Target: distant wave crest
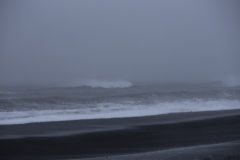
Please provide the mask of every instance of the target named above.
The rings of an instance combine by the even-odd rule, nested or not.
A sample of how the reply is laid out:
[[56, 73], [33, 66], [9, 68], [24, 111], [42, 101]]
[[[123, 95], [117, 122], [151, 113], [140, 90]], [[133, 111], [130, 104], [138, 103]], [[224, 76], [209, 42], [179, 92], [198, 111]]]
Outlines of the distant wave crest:
[[67, 85], [67, 87], [71, 87], [86, 86], [94, 88], [110, 88], [108, 89], [113, 88], [124, 88], [131, 87], [132, 85], [132, 83], [128, 81], [111, 81], [95, 80], [87, 80], [89, 81], [84, 81], [74, 82], [69, 85]]

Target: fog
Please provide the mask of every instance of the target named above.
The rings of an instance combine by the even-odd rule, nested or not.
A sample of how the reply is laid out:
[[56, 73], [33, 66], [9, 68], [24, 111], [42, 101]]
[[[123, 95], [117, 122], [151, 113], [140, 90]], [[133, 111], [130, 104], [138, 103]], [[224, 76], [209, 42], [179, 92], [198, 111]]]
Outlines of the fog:
[[0, 85], [35, 84], [60, 85], [78, 80], [122, 80], [134, 82], [158, 82], [162, 83], [171, 82], [203, 82], [221, 80], [231, 83], [240, 83], [240, 2], [236, 0], [227, 1], [221, 0], [170, 0], [153, 0], [149, 1], [141, 0], [100, 0], [65, 1], [61, 0], [23, 0], [19, 1], [13, 0], [1, 0], [0, 7]]

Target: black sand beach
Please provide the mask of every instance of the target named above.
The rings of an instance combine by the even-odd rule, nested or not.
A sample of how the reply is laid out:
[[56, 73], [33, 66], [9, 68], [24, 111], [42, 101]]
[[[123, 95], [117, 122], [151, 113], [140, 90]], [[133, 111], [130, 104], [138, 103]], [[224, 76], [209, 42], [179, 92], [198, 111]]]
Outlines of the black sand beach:
[[[180, 113], [152, 116], [129, 118], [101, 119], [91, 120], [83, 120], [59, 122], [51, 122], [13, 125], [0, 125], [0, 159], [58, 159], [91, 158], [101, 157], [115, 159], [131, 159], [138, 155], [138, 159], [148, 155], [148, 159], [170, 159], [179, 156], [185, 159], [192, 159], [194, 155], [201, 159], [207, 158], [210, 159], [225, 159], [223, 158], [234, 159], [239, 158], [239, 154], [237, 151], [240, 147], [239, 143], [240, 137], [240, 110], [231, 110], [227, 111], [219, 111], [188, 113]], [[167, 154], [173, 155], [179, 153], [175, 156], [168, 157]], [[119, 155], [128, 155], [126, 158], [122, 157]], [[180, 150], [186, 150], [183, 152]], [[190, 147], [191, 149], [185, 148]]]

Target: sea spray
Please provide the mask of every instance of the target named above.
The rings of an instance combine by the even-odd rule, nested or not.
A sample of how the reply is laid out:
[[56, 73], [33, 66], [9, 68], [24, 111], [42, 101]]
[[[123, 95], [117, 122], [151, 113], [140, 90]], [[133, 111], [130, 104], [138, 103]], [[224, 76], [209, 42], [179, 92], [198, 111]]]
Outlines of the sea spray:
[[127, 117], [132, 117], [154, 115], [158, 115], [170, 113], [207, 111], [222, 110], [240, 109], [240, 87], [225, 87], [213, 85], [213, 87], [200, 85], [177, 86], [175, 85], [166, 87], [166, 86], [147, 85], [147, 86], [132, 85], [131, 87], [124, 87], [131, 84], [127, 83], [99, 83], [99, 81], [96, 83], [89, 83], [88, 86], [84, 85], [76, 87], [55, 87], [49, 88], [27, 89], [0, 89], [0, 124], [13, 124], [39, 122], [75, 120], [86, 119], [106, 118]]
[[115, 81], [99, 80], [78, 80], [74, 81], [63, 86], [66, 87], [77, 87], [86, 86], [94, 88], [123, 88], [131, 87], [132, 85], [132, 83], [128, 81], [119, 80]]

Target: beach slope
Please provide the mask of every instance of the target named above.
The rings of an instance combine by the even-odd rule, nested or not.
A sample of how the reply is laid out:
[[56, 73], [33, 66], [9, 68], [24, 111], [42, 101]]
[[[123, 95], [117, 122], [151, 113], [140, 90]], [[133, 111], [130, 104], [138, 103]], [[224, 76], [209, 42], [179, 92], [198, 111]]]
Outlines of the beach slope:
[[[64, 159], [97, 158], [107, 158], [118, 159], [120, 155], [131, 156], [124, 159], [132, 159], [135, 154], [141, 157], [149, 155], [151, 159], [170, 158], [168, 155], [185, 156], [185, 159], [191, 159], [193, 153], [199, 157], [205, 157], [209, 154], [230, 158], [235, 158], [239, 155], [235, 151], [239, 149], [240, 131], [240, 110], [231, 110], [227, 111], [213, 111], [209, 112], [179, 113], [154, 116], [127, 118], [106, 119], [90, 120], [84, 120], [60, 122], [52, 122], [12, 125], [0, 125], [0, 155], [1, 159]], [[226, 144], [229, 146], [221, 152]], [[210, 147], [215, 145], [219, 147]], [[224, 155], [219, 154], [224, 153]]]

